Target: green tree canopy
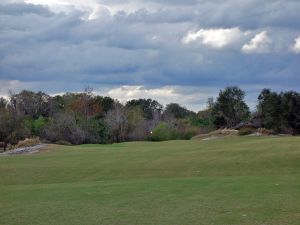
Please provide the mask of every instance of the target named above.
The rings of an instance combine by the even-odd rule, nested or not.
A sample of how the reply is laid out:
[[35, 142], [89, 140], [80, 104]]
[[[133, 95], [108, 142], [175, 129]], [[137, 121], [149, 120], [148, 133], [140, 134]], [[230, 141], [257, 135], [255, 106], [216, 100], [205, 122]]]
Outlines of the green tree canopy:
[[195, 113], [189, 110], [188, 110], [184, 107], [183, 107], [176, 103], [171, 103], [167, 105], [165, 111], [163, 113], [168, 115], [168, 114], [172, 115], [177, 119], [181, 119], [197, 115]]
[[217, 127], [231, 127], [235, 126], [241, 122], [242, 121], [248, 119], [250, 115], [250, 111], [249, 108], [244, 101], [245, 93], [244, 91], [239, 88], [235, 86], [231, 87], [228, 87], [223, 90], [220, 91], [216, 102], [213, 107], [213, 111], [215, 119], [214, 122]]
[[131, 100], [126, 103], [126, 108], [136, 107], [140, 107], [146, 119], [153, 119], [154, 114], [157, 112], [161, 112], [163, 108], [163, 106], [155, 100], [149, 99], [133, 99], [135, 100]]

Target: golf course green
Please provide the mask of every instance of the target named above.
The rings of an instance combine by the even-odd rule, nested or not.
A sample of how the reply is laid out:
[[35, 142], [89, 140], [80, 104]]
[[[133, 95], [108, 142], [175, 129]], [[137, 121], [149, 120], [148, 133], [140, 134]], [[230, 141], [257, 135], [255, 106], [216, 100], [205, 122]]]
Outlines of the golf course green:
[[136, 142], [107, 145], [91, 145], [67, 146], [49, 145], [47, 151], [43, 151], [38, 154], [0, 157], [0, 225], [228, 225], [300, 225], [300, 137], [231, 137], [207, 141], [200, 140], [156, 142]]

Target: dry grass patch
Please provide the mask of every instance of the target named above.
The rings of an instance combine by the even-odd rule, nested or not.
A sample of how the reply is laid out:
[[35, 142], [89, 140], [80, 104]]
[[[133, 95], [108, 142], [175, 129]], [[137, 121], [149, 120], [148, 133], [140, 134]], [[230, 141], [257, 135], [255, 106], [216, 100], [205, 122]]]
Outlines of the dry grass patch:
[[37, 145], [41, 143], [39, 137], [35, 137], [33, 138], [26, 138], [25, 140], [21, 141], [19, 141], [17, 145], [16, 144], [15, 148], [20, 148], [29, 147]]

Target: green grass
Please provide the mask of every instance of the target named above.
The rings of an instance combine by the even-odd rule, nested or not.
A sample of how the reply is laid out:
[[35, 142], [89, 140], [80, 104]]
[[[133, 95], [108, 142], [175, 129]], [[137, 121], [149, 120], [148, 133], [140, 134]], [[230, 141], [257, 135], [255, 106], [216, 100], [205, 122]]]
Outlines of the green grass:
[[0, 157], [0, 225], [7, 225], [193, 225], [242, 225], [300, 225], [300, 137], [269, 138], [261, 137], [233, 137], [211, 141], [173, 141], [157, 143], [139, 142], [105, 145], [54, 146], [51, 151], [38, 154], [12, 157]]

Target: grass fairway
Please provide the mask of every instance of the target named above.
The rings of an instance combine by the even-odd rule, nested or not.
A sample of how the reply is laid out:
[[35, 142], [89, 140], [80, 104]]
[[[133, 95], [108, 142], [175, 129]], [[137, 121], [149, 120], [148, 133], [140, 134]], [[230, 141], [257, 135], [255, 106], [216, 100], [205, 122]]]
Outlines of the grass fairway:
[[52, 151], [38, 154], [10, 157], [0, 157], [0, 225], [7, 225], [197, 225], [300, 225], [300, 137], [271, 138], [257, 137], [234, 137], [220, 140], [206, 141], [174, 141], [158, 143], [137, 142], [108, 145], [86, 145], [70, 147], [54, 146]]

